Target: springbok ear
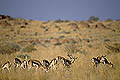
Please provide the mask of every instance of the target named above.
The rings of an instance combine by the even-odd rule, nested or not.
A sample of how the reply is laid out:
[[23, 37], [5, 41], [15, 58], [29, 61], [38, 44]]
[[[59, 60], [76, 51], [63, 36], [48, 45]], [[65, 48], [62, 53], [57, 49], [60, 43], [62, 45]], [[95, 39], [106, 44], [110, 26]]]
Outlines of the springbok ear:
[[78, 57], [75, 57], [75, 59], [78, 59]]

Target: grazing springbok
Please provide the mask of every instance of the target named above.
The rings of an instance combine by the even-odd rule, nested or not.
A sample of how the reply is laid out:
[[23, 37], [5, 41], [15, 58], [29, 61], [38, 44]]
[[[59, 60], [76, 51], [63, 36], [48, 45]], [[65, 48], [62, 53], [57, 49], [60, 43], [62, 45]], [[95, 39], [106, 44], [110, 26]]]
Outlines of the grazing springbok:
[[109, 59], [106, 58], [106, 54], [105, 56], [101, 55], [103, 56], [98, 56], [97, 59], [101, 61], [99, 62], [105, 64], [103, 65], [107, 64], [111, 66], [112, 68], [113, 66], [113, 64], [107, 60]]
[[100, 64], [101, 63], [105, 65], [106, 64], [111, 65], [109, 66], [113, 67], [113, 64], [107, 60], [106, 56], [102, 56], [104, 55], [100, 56], [95, 57], [97, 58], [94, 57], [93, 56], [92, 61], [95, 65], [97, 68], [98, 64]]
[[20, 59], [16, 58], [14, 60], [14, 65], [15, 69], [21, 66], [21, 62], [22, 63]]
[[23, 60], [20, 65], [20, 68], [26, 69], [28, 64], [26, 60]]
[[26, 69], [27, 67], [27, 61], [25, 60], [21, 61], [20, 59], [16, 58], [14, 60], [14, 65], [15, 69], [19, 67], [20, 68]]
[[95, 67], [96, 66], [97, 68], [98, 64], [100, 64], [100, 60], [94, 57], [91, 59]]
[[11, 68], [11, 64], [12, 65], [8, 60], [6, 63], [2, 65], [2, 70], [7, 69], [10, 73]]
[[42, 62], [42, 64], [46, 72], [49, 72], [47, 71], [51, 68], [49, 67], [50, 65], [49, 61], [44, 59]]
[[32, 67], [35, 67], [37, 72], [37, 68], [38, 69], [42, 67], [43, 70], [43, 66], [40, 61], [32, 59], [33, 60], [30, 60], [28, 61], [28, 65], [27, 66], [29, 71]]

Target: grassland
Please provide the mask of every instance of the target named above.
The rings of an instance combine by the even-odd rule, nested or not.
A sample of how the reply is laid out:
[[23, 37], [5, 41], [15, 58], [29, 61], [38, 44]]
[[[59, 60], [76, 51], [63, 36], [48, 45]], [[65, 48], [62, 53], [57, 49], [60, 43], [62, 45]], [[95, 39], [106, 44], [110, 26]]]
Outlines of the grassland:
[[[23, 55], [27, 55], [31, 57], [29, 58], [36, 59], [41, 61], [44, 59], [51, 60], [57, 56], [62, 56], [66, 58], [67, 58], [67, 53], [71, 54], [74, 56], [78, 57], [78, 59], [71, 66], [70, 70], [65, 69], [60, 65], [58, 70], [52, 71], [54, 70], [51, 70], [47, 73], [41, 70], [35, 72], [34, 69], [30, 71], [24, 70], [18, 70], [15, 72], [13, 67], [11, 72], [9, 74], [7, 70], [3, 71], [0, 71], [0, 80], [120, 80], [120, 21], [103, 21], [91, 22], [93, 23], [86, 21], [45, 21], [47, 22], [40, 21], [26, 20], [19, 18], [13, 19], [15, 18], [6, 18], [4, 19], [0, 19], [0, 66], [8, 60], [12, 62], [13, 64], [13, 59], [18, 56]], [[93, 67], [93, 65], [90, 58], [95, 57], [99, 55], [107, 55], [108, 60], [112, 62], [114, 64], [114, 68], [109, 67], [108, 65], [103, 66], [105, 65], [100, 64], [97, 68]], [[23, 59], [22, 56], [21, 59]]]

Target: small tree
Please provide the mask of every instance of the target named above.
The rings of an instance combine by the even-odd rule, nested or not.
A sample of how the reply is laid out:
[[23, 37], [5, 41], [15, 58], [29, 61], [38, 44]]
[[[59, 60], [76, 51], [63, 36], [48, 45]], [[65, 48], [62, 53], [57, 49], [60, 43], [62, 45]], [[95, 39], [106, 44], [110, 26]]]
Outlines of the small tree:
[[95, 17], [94, 20], [94, 21], [98, 21], [99, 19], [99, 17]]
[[99, 19], [99, 17], [91, 16], [90, 16], [88, 20], [88, 21], [93, 22], [94, 21], [98, 21]]

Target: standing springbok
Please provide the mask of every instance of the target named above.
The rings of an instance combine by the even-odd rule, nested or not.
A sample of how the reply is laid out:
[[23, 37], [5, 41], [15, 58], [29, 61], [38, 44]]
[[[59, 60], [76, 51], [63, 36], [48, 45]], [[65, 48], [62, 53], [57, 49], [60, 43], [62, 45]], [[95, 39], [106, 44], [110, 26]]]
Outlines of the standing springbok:
[[11, 67], [12, 64], [8, 61], [2, 65], [2, 70], [7, 69], [10, 73]]
[[107, 64], [111, 66], [112, 68], [113, 66], [113, 64], [107, 60], [109, 59], [106, 58], [106, 54], [105, 56], [101, 55], [103, 56], [98, 56], [97, 59], [101, 61], [99, 62], [105, 64], [103, 65]]
[[41, 68], [41, 66], [43, 70], [43, 66], [40, 61], [32, 59], [28, 61], [28, 65], [27, 66], [29, 71], [32, 67], [35, 67], [36, 69], [37, 72], [37, 69]]

